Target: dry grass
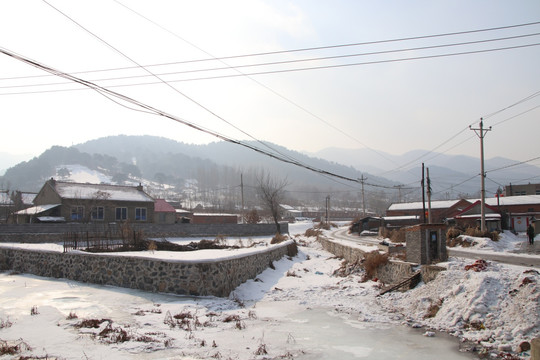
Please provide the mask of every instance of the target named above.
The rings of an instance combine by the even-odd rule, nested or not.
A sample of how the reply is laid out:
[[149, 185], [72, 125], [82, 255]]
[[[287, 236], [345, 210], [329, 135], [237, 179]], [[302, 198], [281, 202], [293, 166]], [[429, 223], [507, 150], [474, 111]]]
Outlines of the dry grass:
[[449, 228], [446, 234], [446, 236], [447, 240], [451, 240], [456, 238], [460, 236], [463, 232], [460, 228], [454, 227], [450, 227], [452, 228]]
[[474, 245], [474, 241], [470, 239], [466, 238], [460, 235], [465, 235], [471, 237], [489, 238], [493, 241], [498, 241], [500, 238], [499, 232], [495, 231], [491, 232], [487, 231], [482, 231], [477, 228], [472, 228], [470, 227], [464, 230], [457, 227], [452, 227], [446, 232], [447, 244], [448, 246], [453, 247], [457, 246], [468, 247]]
[[432, 318], [436, 316], [436, 315], [440, 309], [443, 303], [444, 299], [439, 299], [437, 302], [433, 303], [431, 303], [427, 310], [426, 314], [424, 315], [424, 319], [428, 318]]
[[405, 231], [402, 229], [395, 229], [381, 228], [380, 233], [381, 237], [390, 239], [392, 242], [397, 243], [404, 243], [406, 242]]
[[255, 353], [255, 355], [259, 356], [262, 355], [267, 355], [268, 353], [265, 344], [260, 344], [258, 348]]
[[156, 249], [157, 251], [157, 246], [155, 241], [151, 240], [148, 243], [148, 250], [153, 253]]
[[77, 313], [71, 312], [70, 312], [68, 316], [65, 318], [68, 320], [76, 319], [79, 317], [75, 314]]
[[271, 244], [277, 244], [287, 240], [289, 236], [278, 233], [277, 232], [273, 238], [272, 237]]
[[0, 339], [0, 356], [7, 355], [15, 355], [20, 352], [25, 351], [31, 350], [30, 346], [28, 344], [21, 340], [16, 343], [12, 344], [10, 344], [6, 341]]
[[305, 231], [304, 236], [309, 237], [316, 237], [322, 234], [322, 230], [313, 228], [310, 228]]
[[388, 254], [382, 254], [375, 250], [371, 252], [366, 254], [363, 260], [362, 264], [365, 270], [364, 281], [372, 280], [376, 272], [377, 268], [388, 263]]
[[7, 328], [11, 327], [13, 324], [9, 319], [9, 317], [5, 319], [7, 320], [1, 319], [0, 320], [0, 329]]

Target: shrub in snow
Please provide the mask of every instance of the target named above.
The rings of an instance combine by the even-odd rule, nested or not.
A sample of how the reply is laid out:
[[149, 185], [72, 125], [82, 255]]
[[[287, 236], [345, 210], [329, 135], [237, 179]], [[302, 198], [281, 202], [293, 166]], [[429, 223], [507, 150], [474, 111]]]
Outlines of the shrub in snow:
[[375, 250], [371, 252], [366, 254], [365, 255], [362, 264], [365, 270], [365, 274], [363, 280], [363, 281], [367, 281], [372, 279], [376, 272], [377, 268], [388, 263], [388, 254], [381, 254], [379, 251]]

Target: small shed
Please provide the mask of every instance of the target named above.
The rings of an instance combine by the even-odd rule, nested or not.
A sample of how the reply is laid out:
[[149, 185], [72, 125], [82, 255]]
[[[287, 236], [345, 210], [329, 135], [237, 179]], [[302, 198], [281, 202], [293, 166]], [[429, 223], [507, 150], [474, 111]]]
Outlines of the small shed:
[[375, 217], [369, 216], [360, 219], [353, 222], [350, 228], [351, 232], [360, 234], [364, 231], [369, 231], [378, 232], [380, 227], [383, 226], [383, 219], [380, 217]]
[[56, 223], [57, 222], [65, 221], [65, 218], [61, 216], [59, 210], [60, 204], [50, 204], [46, 205], [39, 205], [28, 208], [18, 211], [13, 214], [13, 221], [18, 224], [26, 223], [45, 222], [44, 219], [54, 218]]
[[406, 246], [406, 260], [409, 262], [417, 263], [422, 265], [431, 264], [442, 261], [446, 261], [448, 257], [446, 246], [446, 236], [447, 226], [444, 224], [419, 224], [405, 228]]

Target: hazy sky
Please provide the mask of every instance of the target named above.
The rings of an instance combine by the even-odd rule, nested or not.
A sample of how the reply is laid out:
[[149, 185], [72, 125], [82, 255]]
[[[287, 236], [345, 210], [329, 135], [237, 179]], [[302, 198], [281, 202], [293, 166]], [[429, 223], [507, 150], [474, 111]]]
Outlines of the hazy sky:
[[[505, 156], [522, 162], [540, 155], [540, 45], [497, 51], [480, 51], [540, 43], [540, 35], [485, 42], [491, 40], [540, 33], [540, 24], [490, 31], [387, 42], [382, 41], [502, 27], [540, 21], [540, 1], [354, 1], [276, 1], [244, 0], [221, 1], [33, 0], [5, 0], [0, 2], [0, 47], [133, 98], [209, 130], [236, 139], [258, 138], [301, 151], [315, 151], [328, 147], [365, 148], [399, 154], [415, 149], [435, 149], [452, 154], [479, 155], [479, 139], [467, 126], [478, 127], [479, 117], [486, 117], [485, 126], [494, 126], [485, 139], [485, 157]], [[103, 136], [124, 134], [164, 136], [185, 143], [205, 143], [219, 139], [168, 119], [132, 109], [136, 106], [116, 103], [98, 93], [0, 54], [0, 108], [2, 112], [2, 136], [0, 152], [37, 155], [54, 145], [68, 146]], [[334, 47], [309, 51], [275, 52], [330, 46]], [[439, 55], [465, 52], [477, 53], [443, 57]], [[334, 46], [369, 42], [378, 43], [336, 47]], [[467, 45], [440, 46], [475, 41]], [[512, 107], [531, 95], [538, 95]], [[389, 61], [422, 57], [416, 60]], [[275, 54], [243, 56], [271, 52]]]

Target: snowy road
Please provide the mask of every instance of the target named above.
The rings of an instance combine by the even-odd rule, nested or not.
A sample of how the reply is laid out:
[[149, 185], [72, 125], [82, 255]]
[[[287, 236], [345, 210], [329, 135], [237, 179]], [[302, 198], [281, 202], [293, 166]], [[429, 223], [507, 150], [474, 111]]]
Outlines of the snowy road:
[[[449, 256], [473, 259], [481, 259], [514, 265], [538, 268], [540, 268], [540, 256], [536, 255], [504, 252], [498, 253], [486, 251], [471, 251], [460, 249], [447, 248]], [[381, 242], [381, 240], [375, 237], [369, 236], [361, 237], [357, 235], [348, 234], [348, 227], [342, 227], [332, 232], [330, 236], [336, 239], [348, 241], [364, 245], [371, 245], [375, 246]]]
[[343, 227], [336, 230], [331, 233], [331, 237], [337, 239], [349, 241], [364, 245], [371, 245], [376, 246], [382, 241], [376, 237], [370, 236], [364, 236], [352, 235], [348, 233], [348, 227]]
[[514, 265], [530, 267], [540, 268], [540, 256], [536, 255], [517, 254], [504, 252], [506, 253], [479, 252], [477, 251], [473, 252], [465, 250], [448, 248], [448, 252], [449, 256], [474, 259], [481, 259], [493, 261]]

